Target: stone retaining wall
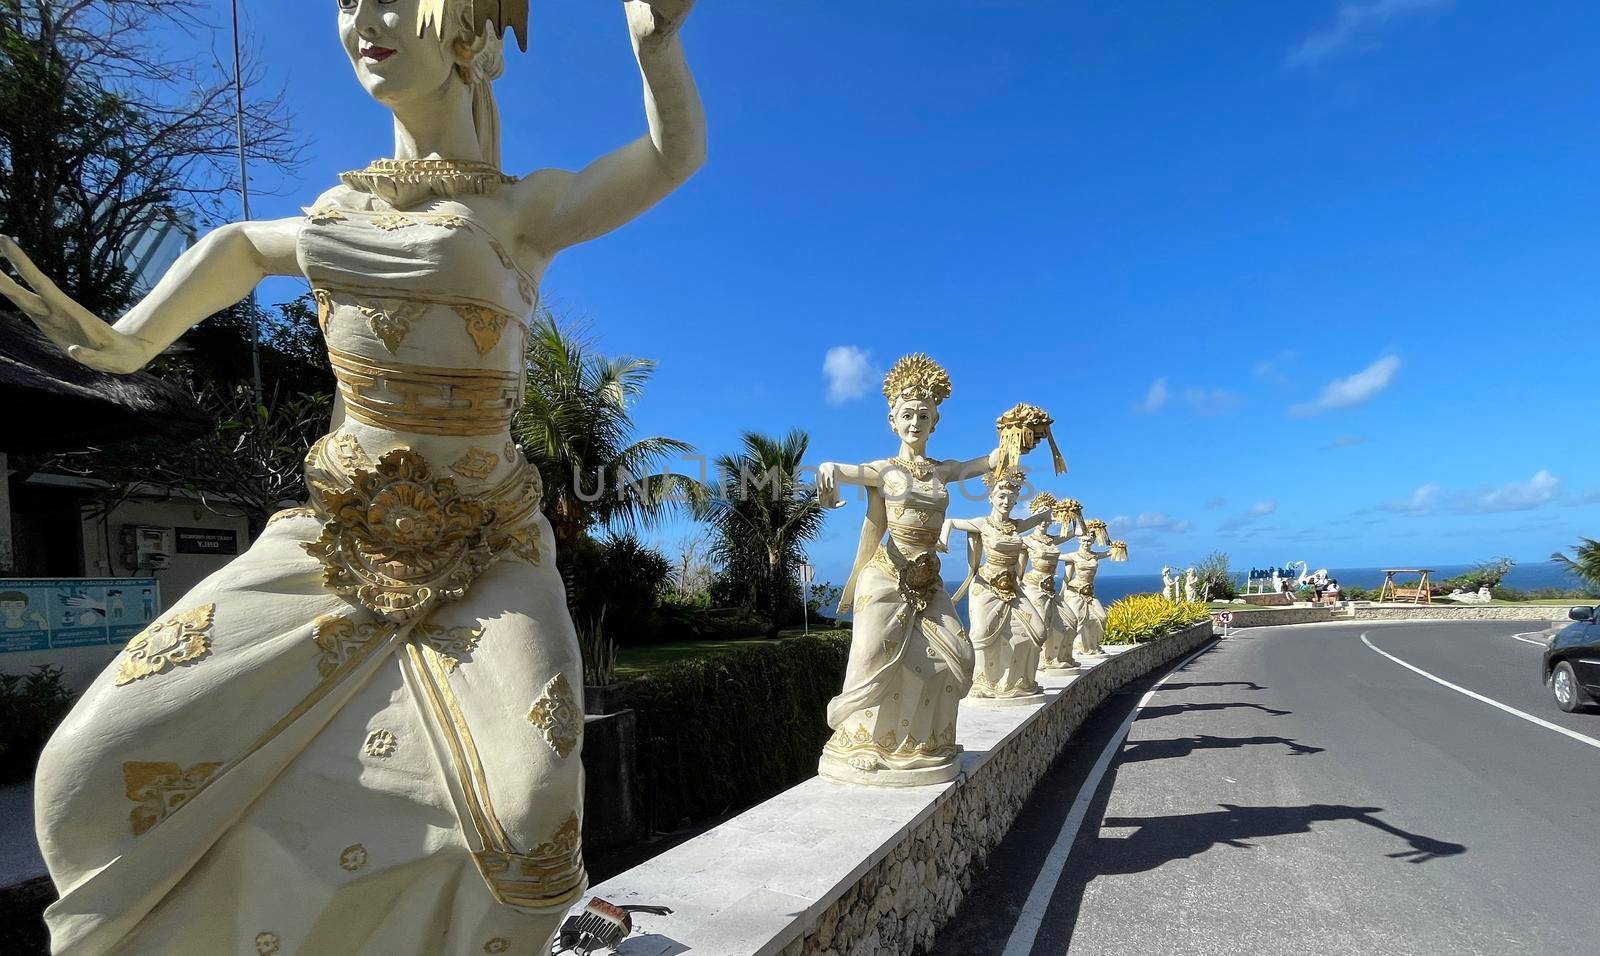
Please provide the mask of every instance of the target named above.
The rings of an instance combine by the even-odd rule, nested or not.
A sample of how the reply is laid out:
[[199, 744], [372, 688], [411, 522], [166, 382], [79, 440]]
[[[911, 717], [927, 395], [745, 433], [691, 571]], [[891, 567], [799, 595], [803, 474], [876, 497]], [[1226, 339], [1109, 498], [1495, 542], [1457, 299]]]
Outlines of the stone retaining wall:
[[1041, 705], [1005, 708], [961, 706], [959, 739], [965, 748], [960, 779], [944, 785], [898, 790], [841, 785], [814, 778], [594, 889], [594, 894], [620, 904], [658, 904], [675, 909], [671, 917], [636, 916], [640, 931], [618, 949], [620, 956], [904, 956], [925, 951], [959, 906], [973, 880], [1067, 740], [1096, 706], [1123, 686], [1190, 653], [1213, 637], [1210, 621], [1144, 645], [1106, 648], [1112, 653], [1076, 677], [1042, 677], [1048, 700]]

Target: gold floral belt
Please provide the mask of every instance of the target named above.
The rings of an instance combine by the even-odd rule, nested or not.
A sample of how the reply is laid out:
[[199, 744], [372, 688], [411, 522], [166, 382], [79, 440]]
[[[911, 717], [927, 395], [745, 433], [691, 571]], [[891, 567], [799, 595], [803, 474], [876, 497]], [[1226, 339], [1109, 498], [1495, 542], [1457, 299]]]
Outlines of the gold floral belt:
[[981, 573], [976, 575], [977, 582], [981, 584], [1006, 601], [1014, 600], [1017, 595], [1017, 581], [1014, 573], [1008, 569], [996, 573], [992, 576], [986, 576]]
[[1036, 587], [1048, 593], [1054, 593], [1056, 590], [1054, 573], [1031, 568], [1023, 577], [1024, 584]]
[[319, 439], [305, 459], [310, 508], [324, 523], [320, 538], [302, 546], [322, 563], [324, 586], [392, 622], [419, 620], [440, 603], [457, 600], [487, 567], [509, 553], [535, 564], [540, 561], [538, 516], [544, 490], [537, 470], [519, 455], [510, 475], [478, 494], [464, 494], [452, 477], [436, 476], [425, 456], [407, 447], [394, 448], [373, 462], [352, 434], [340, 434]]
[[900, 591], [919, 611], [925, 608], [935, 588], [942, 586], [941, 567], [937, 553], [924, 552], [909, 560], [902, 559], [904, 563], [897, 565], [884, 546], [880, 546], [874, 554], [873, 564], [896, 581]]
[[522, 373], [487, 369], [444, 369], [395, 363], [381, 364], [330, 346], [327, 351], [347, 414], [356, 421], [379, 428], [410, 433], [456, 437], [493, 435], [506, 433], [522, 400]]
[[1079, 594], [1087, 598], [1092, 598], [1095, 596], [1094, 591], [1094, 584], [1091, 582], [1085, 585], [1078, 586], [1068, 583], [1066, 588]]

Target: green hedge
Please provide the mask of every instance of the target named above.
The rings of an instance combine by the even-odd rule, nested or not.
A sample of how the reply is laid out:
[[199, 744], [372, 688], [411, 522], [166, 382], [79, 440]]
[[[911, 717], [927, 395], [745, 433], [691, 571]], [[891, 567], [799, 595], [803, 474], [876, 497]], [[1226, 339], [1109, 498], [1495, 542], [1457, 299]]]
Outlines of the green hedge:
[[42, 748], [75, 701], [75, 695], [64, 686], [62, 668], [54, 665], [38, 665], [28, 675], [0, 674], [0, 785], [24, 781], [32, 778]]
[[826, 705], [841, 689], [851, 640], [847, 630], [800, 637], [668, 665], [627, 685], [625, 700], [638, 714], [639, 759], [647, 817], [654, 831], [668, 831], [757, 803], [815, 774], [818, 758], [830, 732], [825, 719]]

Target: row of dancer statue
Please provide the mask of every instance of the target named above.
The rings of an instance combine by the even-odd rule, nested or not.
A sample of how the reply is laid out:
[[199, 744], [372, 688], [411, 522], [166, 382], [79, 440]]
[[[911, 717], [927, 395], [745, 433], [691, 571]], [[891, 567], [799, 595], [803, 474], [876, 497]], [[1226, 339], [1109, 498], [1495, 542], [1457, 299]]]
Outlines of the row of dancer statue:
[[1195, 568], [1189, 566], [1180, 577], [1171, 566], [1163, 566], [1161, 573], [1163, 585], [1162, 596], [1174, 602], [1186, 601], [1195, 602], [1200, 599], [1199, 588], [1199, 577]]
[[[1084, 519], [1079, 503], [1041, 492], [1032, 498], [1029, 517], [1013, 517], [1026, 480], [1019, 459], [1043, 440], [1049, 442], [1057, 475], [1066, 471], [1044, 410], [1024, 403], [997, 419], [998, 447], [973, 459], [935, 459], [928, 455], [928, 442], [939, 421], [939, 407], [952, 394], [948, 373], [927, 356], [916, 354], [898, 360], [884, 379], [889, 424], [900, 442], [895, 456], [861, 464], [820, 464], [816, 486], [823, 505], [841, 507], [840, 485], [853, 484], [866, 490], [867, 510], [853, 569], [841, 595], [840, 613], [853, 613], [853, 636], [844, 689], [828, 706], [827, 719], [833, 733], [824, 749], [818, 772], [833, 780], [878, 786], [911, 786], [949, 781], [959, 774], [958, 713], [960, 700], [983, 705], [1036, 703], [1043, 699], [1038, 672], [1066, 674], [1078, 669], [1076, 656], [1098, 656], [1107, 613], [1093, 593], [1100, 560], [1127, 560], [1126, 544], [1110, 541], [1105, 522]], [[948, 518], [949, 486], [981, 475], [988, 489], [989, 514], [967, 519]], [[953, 596], [946, 590], [939, 554], [947, 551], [952, 530], [967, 534], [966, 578]], [[953, 602], [968, 594], [970, 631], [962, 626]], [[1061, 548], [1076, 538], [1076, 549]]]

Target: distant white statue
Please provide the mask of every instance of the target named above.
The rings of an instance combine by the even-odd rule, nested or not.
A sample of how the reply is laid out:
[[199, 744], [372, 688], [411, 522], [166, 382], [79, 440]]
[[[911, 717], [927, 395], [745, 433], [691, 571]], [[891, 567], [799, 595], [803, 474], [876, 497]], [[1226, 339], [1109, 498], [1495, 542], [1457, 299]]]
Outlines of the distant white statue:
[[1162, 596], [1169, 600], [1175, 600], [1177, 580], [1173, 573], [1173, 569], [1169, 566], [1163, 566], [1161, 570], [1162, 586]]
[[[1067, 600], [1078, 622], [1078, 630], [1073, 653], [1078, 657], [1103, 655], [1101, 644], [1107, 620], [1107, 611], [1095, 595], [1095, 581], [1100, 560], [1108, 558], [1119, 563], [1127, 560], [1127, 544], [1122, 541], [1109, 541], [1106, 523], [1099, 519], [1091, 519], [1084, 523], [1082, 532], [1079, 536], [1079, 548], [1064, 559]], [[1095, 552], [1092, 546], [1097, 543], [1110, 545], [1108, 552]]]
[[1192, 603], [1197, 600], [1198, 576], [1195, 568], [1191, 567], [1186, 569], [1184, 580], [1184, 592], [1186, 601]]

